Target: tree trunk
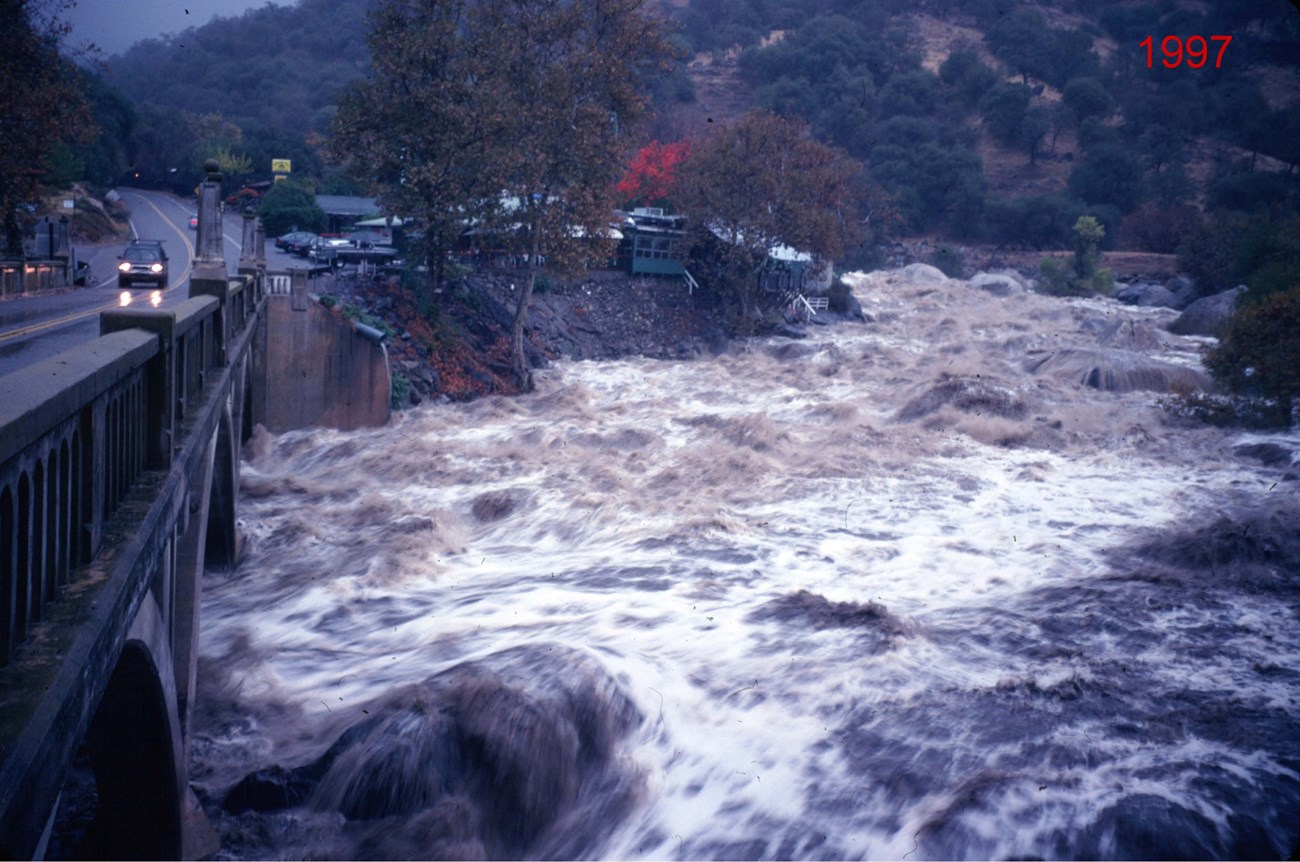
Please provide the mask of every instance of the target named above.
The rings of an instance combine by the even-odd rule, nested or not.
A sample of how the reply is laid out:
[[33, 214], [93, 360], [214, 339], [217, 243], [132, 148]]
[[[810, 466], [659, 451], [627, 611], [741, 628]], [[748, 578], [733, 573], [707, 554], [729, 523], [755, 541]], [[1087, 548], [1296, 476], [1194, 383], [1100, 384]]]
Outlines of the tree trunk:
[[8, 257], [22, 257], [22, 233], [15, 208], [6, 202], [3, 218], [4, 228], [3, 247], [0, 251], [0, 255]]
[[[435, 293], [444, 286], [446, 257], [446, 238], [444, 233], [439, 230], [433, 249], [426, 249], [426, 263], [432, 263], [430, 270], [433, 277], [431, 285]], [[428, 257], [430, 252], [436, 257], [436, 261], [429, 261]]]
[[536, 280], [540, 240], [539, 232], [534, 230], [531, 244], [526, 276], [513, 321], [512, 337], [513, 374], [516, 385], [520, 392], [531, 392], [534, 387], [531, 373], [528, 368], [524, 345], [524, 331], [530, 302]]

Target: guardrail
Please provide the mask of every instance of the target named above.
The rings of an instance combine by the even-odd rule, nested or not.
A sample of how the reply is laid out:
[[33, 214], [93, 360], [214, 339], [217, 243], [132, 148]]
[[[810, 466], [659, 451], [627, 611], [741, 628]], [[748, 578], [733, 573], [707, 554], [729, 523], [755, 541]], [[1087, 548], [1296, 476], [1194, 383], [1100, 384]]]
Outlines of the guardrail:
[[71, 282], [69, 268], [74, 265], [70, 261], [54, 260], [50, 261], [0, 262], [0, 298], [68, 286]]

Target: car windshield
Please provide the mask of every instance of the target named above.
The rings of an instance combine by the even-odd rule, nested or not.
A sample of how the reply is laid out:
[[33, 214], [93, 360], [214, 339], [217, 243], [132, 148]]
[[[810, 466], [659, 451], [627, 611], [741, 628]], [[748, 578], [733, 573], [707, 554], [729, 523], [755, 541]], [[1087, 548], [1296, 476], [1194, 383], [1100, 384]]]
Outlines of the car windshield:
[[160, 252], [156, 249], [136, 247], [126, 249], [123, 256], [126, 260], [136, 263], [150, 263], [160, 259]]

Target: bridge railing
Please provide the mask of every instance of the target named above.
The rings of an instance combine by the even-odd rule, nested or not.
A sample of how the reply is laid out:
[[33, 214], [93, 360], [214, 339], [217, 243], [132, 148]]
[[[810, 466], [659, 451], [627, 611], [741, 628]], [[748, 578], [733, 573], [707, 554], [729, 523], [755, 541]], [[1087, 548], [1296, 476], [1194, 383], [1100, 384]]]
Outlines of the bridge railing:
[[226, 363], [226, 345], [249, 324], [260, 306], [263, 285], [259, 278], [232, 278], [221, 296], [198, 296], [167, 310], [118, 309], [101, 315], [101, 338], [0, 379], [0, 588], [0, 668], [8, 665], [62, 588], [72, 581], [76, 568], [94, 558], [102, 545], [105, 527], [145, 471], [169, 468], [189, 407], [198, 404], [211, 372]]
[[71, 261], [52, 260], [48, 261], [12, 261], [0, 262], [0, 298], [38, 292], [69, 285], [71, 281], [71, 270], [74, 265]]
[[158, 342], [143, 332], [121, 332], [0, 379], [0, 483], [0, 666], [6, 665], [78, 565], [88, 561], [98, 549], [103, 523], [113, 514], [144, 467], [146, 454], [145, 368], [158, 352]]
[[291, 271], [266, 272], [266, 287], [268, 295], [290, 295], [291, 291]]

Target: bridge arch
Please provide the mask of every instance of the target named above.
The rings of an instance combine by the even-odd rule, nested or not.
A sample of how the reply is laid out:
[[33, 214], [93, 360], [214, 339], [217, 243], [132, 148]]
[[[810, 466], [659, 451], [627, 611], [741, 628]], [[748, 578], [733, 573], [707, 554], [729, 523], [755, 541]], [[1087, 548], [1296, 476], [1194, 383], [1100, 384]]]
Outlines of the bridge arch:
[[210, 495], [206, 505], [208, 519], [204, 561], [207, 565], [232, 567], [237, 563], [239, 548], [236, 514], [238, 484], [239, 444], [229, 403], [223, 409], [212, 445], [213, 461]]
[[175, 710], [175, 680], [167, 627], [152, 595], [145, 600], [129, 634], [95, 714], [86, 741], [95, 780], [96, 814], [76, 855], [86, 858], [180, 859], [182, 854], [182, 809], [185, 771], [179, 719]]

